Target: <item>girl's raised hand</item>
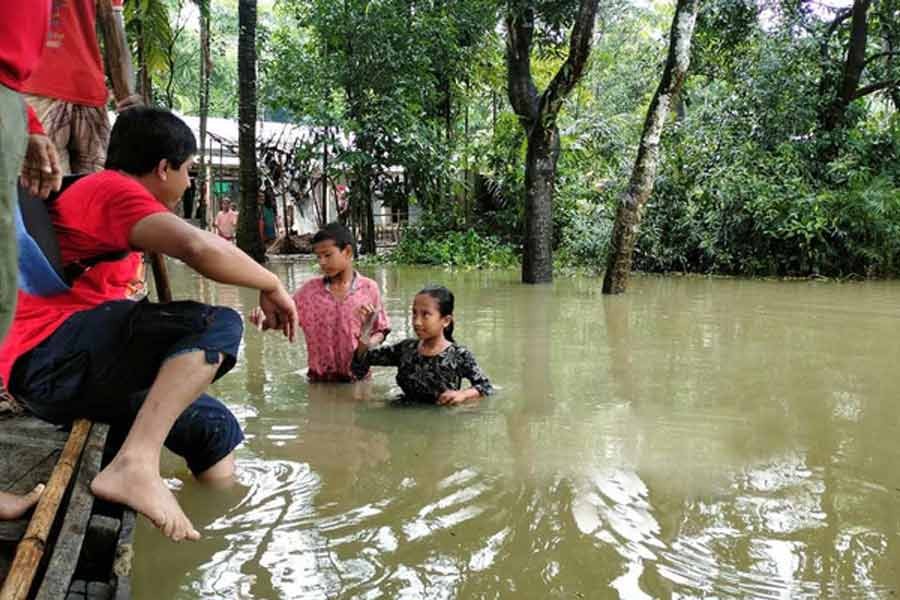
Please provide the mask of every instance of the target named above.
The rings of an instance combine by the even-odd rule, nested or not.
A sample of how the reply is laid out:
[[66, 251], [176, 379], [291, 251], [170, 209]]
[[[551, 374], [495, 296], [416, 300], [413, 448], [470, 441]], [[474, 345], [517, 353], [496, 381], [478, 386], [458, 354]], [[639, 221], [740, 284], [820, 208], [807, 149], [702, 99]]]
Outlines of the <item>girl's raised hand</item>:
[[357, 312], [362, 322], [359, 338], [359, 345], [368, 348], [371, 344], [372, 329], [374, 325], [378, 312], [378, 308], [371, 304], [358, 307]]
[[254, 325], [258, 330], [263, 331], [272, 328], [271, 324], [267, 320], [264, 312], [261, 307], [257, 306], [249, 313], [248, 319], [252, 325]]

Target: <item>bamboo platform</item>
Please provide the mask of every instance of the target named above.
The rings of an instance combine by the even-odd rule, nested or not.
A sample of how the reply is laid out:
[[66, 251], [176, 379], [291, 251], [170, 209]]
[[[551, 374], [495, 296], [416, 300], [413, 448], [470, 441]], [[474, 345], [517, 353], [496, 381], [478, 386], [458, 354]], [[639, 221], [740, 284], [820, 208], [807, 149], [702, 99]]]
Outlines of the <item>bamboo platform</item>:
[[[83, 422], [81, 440], [69, 441], [69, 446], [78, 449], [70, 459], [65, 457], [62, 463], [71, 463], [71, 478], [66, 486], [60, 489], [61, 503], [56, 511], [47, 511], [46, 533], [35, 537], [36, 523], [29, 524], [30, 514], [21, 520], [0, 522], [0, 580], [6, 583], [17, 548], [24, 537], [28, 537], [25, 543], [37, 547], [32, 553], [38, 569], [29, 587], [27, 581], [17, 597], [45, 600], [123, 600], [129, 598], [133, 532], [135, 520], [134, 512], [121, 506], [95, 500], [89, 489], [90, 482], [101, 467], [108, 430], [106, 425]], [[23, 494], [39, 483], [49, 481], [69, 439], [69, 432], [29, 416], [0, 416], [0, 490]]]

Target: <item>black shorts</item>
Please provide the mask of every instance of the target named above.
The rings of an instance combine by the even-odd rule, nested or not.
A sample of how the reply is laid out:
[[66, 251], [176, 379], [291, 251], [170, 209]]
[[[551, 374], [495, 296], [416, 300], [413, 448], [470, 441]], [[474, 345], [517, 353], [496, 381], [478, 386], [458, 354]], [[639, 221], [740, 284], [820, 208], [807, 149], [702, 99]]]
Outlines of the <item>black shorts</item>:
[[[203, 351], [209, 364], [221, 363], [215, 378], [221, 377], [234, 366], [243, 330], [241, 318], [234, 310], [187, 301], [159, 304], [124, 300], [105, 303], [95, 308], [72, 315], [46, 340], [16, 361], [10, 379], [10, 391], [37, 416], [52, 423], [65, 424], [81, 417], [112, 424], [114, 438], [127, 433], [164, 361], [185, 352]], [[244, 438], [234, 415], [217, 399], [204, 394], [185, 409], [175, 422], [165, 442], [166, 447], [184, 457], [193, 473], [201, 473], [229, 454]]]

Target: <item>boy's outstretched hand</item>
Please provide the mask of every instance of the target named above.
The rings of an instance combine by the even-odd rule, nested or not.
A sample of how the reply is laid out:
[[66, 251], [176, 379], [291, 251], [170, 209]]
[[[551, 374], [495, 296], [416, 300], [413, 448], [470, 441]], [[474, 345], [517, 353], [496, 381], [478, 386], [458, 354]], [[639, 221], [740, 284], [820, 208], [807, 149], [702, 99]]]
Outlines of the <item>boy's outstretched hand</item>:
[[260, 305], [252, 310], [249, 316], [250, 322], [260, 330], [280, 329], [291, 342], [295, 341], [298, 318], [296, 306], [293, 300], [283, 286], [279, 285], [275, 290], [260, 292]]

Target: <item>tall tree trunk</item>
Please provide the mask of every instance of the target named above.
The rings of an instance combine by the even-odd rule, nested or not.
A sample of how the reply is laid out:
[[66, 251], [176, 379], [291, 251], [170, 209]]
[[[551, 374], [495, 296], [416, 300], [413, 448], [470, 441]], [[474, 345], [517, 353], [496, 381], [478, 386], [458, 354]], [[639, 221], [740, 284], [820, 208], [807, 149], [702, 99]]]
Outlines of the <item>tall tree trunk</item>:
[[237, 236], [238, 247], [259, 262], [265, 262], [265, 251], [259, 231], [259, 207], [257, 201], [258, 182], [255, 127], [256, 123], [256, 38], [257, 0], [239, 0], [238, 8], [239, 26], [238, 51], [239, 107], [239, 145], [241, 206]]
[[663, 127], [674, 98], [678, 95], [685, 79], [690, 60], [691, 39], [696, 21], [699, 0], [678, 0], [670, 32], [668, 56], [661, 79], [647, 112], [637, 155], [628, 187], [620, 199], [611, 241], [608, 261], [603, 283], [603, 294], [616, 294], [625, 292], [630, 274], [634, 248], [639, 229], [643, 208], [652, 193], [659, 157], [659, 146]]
[[820, 117], [824, 132], [831, 132], [842, 126], [848, 106], [855, 98], [866, 62], [867, 26], [868, 11], [872, 0], [855, 0], [852, 8], [850, 40], [841, 78], [832, 102], [826, 107]]
[[559, 132], [555, 126], [548, 129], [537, 126], [533, 128], [527, 144], [525, 194], [525, 241], [522, 278], [524, 283], [537, 283], [551, 281], [553, 274], [552, 249], [553, 229], [552, 205], [554, 194], [557, 163], [560, 151]]
[[367, 174], [365, 189], [365, 201], [363, 205], [364, 209], [365, 225], [363, 240], [363, 250], [366, 255], [375, 255], [377, 251], [376, 236], [374, 217], [374, 208], [372, 198], [372, 181], [371, 170]]
[[200, 72], [199, 133], [199, 157], [197, 187], [198, 199], [197, 214], [199, 215], [201, 228], [207, 228], [208, 187], [207, 126], [209, 103], [210, 75], [212, 65], [210, 49], [210, 0], [199, 0], [200, 16], [200, 33], [201, 49]]
[[506, 52], [508, 95], [512, 106], [526, 132], [528, 146], [526, 162], [525, 232], [522, 281], [526, 283], [548, 282], [552, 280], [552, 206], [557, 160], [559, 153], [559, 136], [556, 126], [556, 120], [563, 102], [580, 79], [590, 52], [598, 4], [598, 0], [581, 0], [578, 13], [572, 30], [568, 57], [544, 92], [539, 96], [531, 73], [530, 56], [536, 16], [533, 8], [522, 3], [510, 0], [506, 20], [507, 35]]
[[322, 170], [321, 175], [321, 209], [319, 226], [324, 227], [328, 222], [328, 178], [327, 174], [328, 170], [329, 152], [329, 142], [330, 128], [326, 126], [324, 131], [323, 140]]

